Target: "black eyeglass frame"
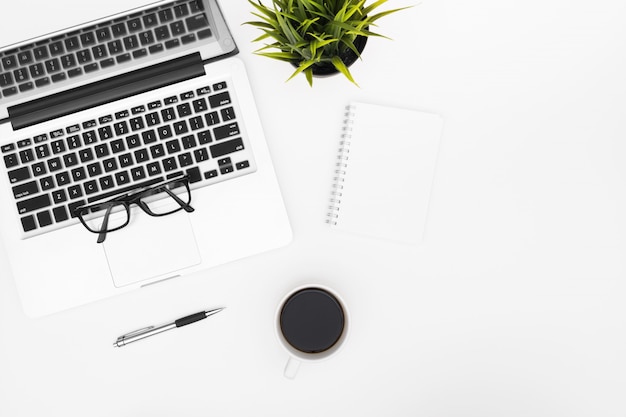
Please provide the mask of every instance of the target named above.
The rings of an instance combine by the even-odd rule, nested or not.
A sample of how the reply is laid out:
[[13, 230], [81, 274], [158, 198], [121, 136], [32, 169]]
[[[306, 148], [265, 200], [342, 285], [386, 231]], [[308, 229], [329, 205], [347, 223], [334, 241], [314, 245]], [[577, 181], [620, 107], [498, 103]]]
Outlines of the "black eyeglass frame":
[[[83, 225], [88, 231], [99, 235], [96, 243], [103, 243], [106, 238], [106, 234], [112, 232], [119, 230], [127, 226], [130, 222], [130, 205], [135, 204], [138, 206], [147, 214], [153, 217], [160, 217], [176, 213], [181, 210], [191, 213], [195, 210], [190, 204], [191, 200], [191, 193], [188, 176], [181, 176], [163, 182], [142, 190], [121, 195], [110, 200], [89, 205], [81, 206], [76, 209], [75, 213]], [[163, 192], [167, 193], [175, 202], [179, 204], [179, 207], [171, 211], [164, 213], [154, 213], [143, 199]], [[125, 223], [112, 229], [107, 228], [109, 217], [113, 209], [118, 207], [122, 207], [126, 210], [127, 218]], [[102, 222], [102, 226], [100, 230], [95, 230], [88, 225], [87, 221], [84, 217], [92, 212], [93, 210], [105, 211]], [[186, 189], [189, 197], [187, 202], [183, 201], [176, 193], [172, 192], [168, 186], [178, 183], [182, 184]]]

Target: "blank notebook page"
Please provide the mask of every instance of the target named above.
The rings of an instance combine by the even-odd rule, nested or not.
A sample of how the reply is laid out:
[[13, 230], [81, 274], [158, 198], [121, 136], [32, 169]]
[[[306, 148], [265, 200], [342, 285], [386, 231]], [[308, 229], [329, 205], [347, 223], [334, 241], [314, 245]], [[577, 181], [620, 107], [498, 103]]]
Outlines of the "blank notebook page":
[[439, 144], [444, 120], [439, 115], [412, 110], [362, 103], [353, 103], [348, 106], [339, 156], [339, 161], [329, 215], [331, 226], [341, 230], [397, 242], [416, 244], [422, 241], [435, 169]]

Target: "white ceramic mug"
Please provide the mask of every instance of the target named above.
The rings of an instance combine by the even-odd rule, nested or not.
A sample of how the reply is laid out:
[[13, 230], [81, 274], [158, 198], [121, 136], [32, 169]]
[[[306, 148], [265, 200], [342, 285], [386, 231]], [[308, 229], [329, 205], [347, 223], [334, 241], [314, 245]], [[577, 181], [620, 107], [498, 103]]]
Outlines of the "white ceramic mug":
[[[277, 335], [280, 343], [287, 351], [289, 355], [284, 371], [284, 376], [290, 379], [296, 378], [301, 362], [315, 362], [326, 359], [335, 354], [345, 342], [347, 337], [350, 323], [348, 311], [345, 304], [335, 291], [323, 285], [315, 284], [311, 284], [298, 287], [288, 293], [281, 301], [276, 312], [275, 323]], [[335, 327], [324, 335], [327, 339], [319, 341], [309, 339], [310, 344], [321, 343], [321, 349], [313, 352], [300, 350], [299, 346], [295, 346], [288, 338], [293, 339], [293, 335], [284, 333], [289, 331], [287, 322], [282, 322], [286, 327], [284, 332], [281, 323], [281, 318], [288, 319], [289, 317], [294, 318], [301, 327], [300, 329], [303, 334], [307, 333], [307, 336], [316, 335], [315, 331], [307, 332], [307, 326], [311, 325], [313, 329], [322, 323], [328, 326], [339, 326], [339, 317], [344, 318], [340, 331]], [[307, 301], [306, 308], [310, 314], [299, 323], [300, 317], [293, 312], [302, 312], [302, 303]], [[329, 340], [336, 340], [329, 347], [325, 345]], [[333, 300], [339, 308], [335, 311]], [[303, 294], [308, 300], [302, 298]], [[310, 322], [316, 320], [315, 324]]]

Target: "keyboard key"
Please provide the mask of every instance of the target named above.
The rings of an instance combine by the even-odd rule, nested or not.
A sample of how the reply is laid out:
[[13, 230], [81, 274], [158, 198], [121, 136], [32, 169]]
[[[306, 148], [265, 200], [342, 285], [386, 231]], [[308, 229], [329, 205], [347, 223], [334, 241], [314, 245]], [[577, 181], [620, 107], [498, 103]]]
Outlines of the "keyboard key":
[[224, 121], [229, 121], [235, 119], [235, 115], [233, 107], [227, 107], [229, 108], [222, 109], [220, 112]]
[[74, 200], [83, 196], [83, 192], [81, 187], [79, 186], [81, 185], [76, 185], [69, 187], [67, 191], [70, 199]]
[[35, 82], [36, 87], [42, 87], [50, 84], [51, 82], [50, 78], [49, 77], [45, 77], [43, 78], [37, 79]]
[[97, 45], [91, 48], [91, 49], [94, 59], [95, 59], [99, 60], [107, 57], [108, 55], [107, 48], [103, 45]]
[[139, 38], [141, 45], [145, 46], [154, 43], [155, 39], [153, 34], [152, 31], [146, 31], [139, 34]]
[[120, 165], [121, 168], [124, 168], [133, 165], [133, 159], [131, 154], [130, 153], [126, 153], [126, 154], [121, 155], [118, 157], [118, 161]]
[[124, 53], [126, 54], [118, 55], [116, 58], [117, 63], [119, 64], [130, 61], [132, 59], [130, 54], [128, 53]]
[[39, 162], [32, 165], [32, 169], [34, 177], [35, 176], [39, 176], [43, 175], [47, 173], [46, 164], [43, 162]]
[[18, 149], [19, 148], [23, 148], [31, 145], [32, 141], [29, 139], [25, 139], [17, 142]]
[[138, 39], [136, 35], [132, 35], [132, 36], [125, 37], [123, 40], [125, 49], [127, 50], [131, 50], [139, 47], [139, 43]]
[[28, 83], [20, 84], [19, 87], [20, 92], [23, 92], [28, 91], [34, 89], [34, 83], [32, 82], [26, 82]]
[[76, 59], [74, 55], [72, 54], [68, 54], [61, 57], [61, 64], [64, 69], [67, 69], [76, 66]]
[[171, 154], [176, 153], [181, 151], [181, 147], [179, 141], [176, 139], [166, 142], [166, 148], [168, 152], [168, 154]]
[[98, 64], [96, 63], [92, 63], [83, 67], [83, 69], [85, 73], [90, 73], [98, 70], [99, 68]]
[[18, 56], [18, 61], [20, 65], [27, 65], [33, 62], [33, 59], [32, 52], [28, 50], [24, 51], [22, 51], [18, 53], [17, 58]]
[[246, 161], [239, 162], [235, 164], [236, 169], [239, 170], [247, 168], [250, 166], [249, 161], [246, 160]]
[[48, 135], [44, 133], [45, 134], [35, 135], [33, 138], [34, 143], [37, 144], [44, 142], [48, 140]]
[[60, 70], [61, 69], [59, 59], [55, 58], [45, 62], [46, 69], [48, 73], [52, 73]]
[[55, 222], [59, 223], [65, 221], [69, 219], [69, 216], [66, 207], [62, 206], [53, 209], [53, 214], [55, 221]]
[[203, 14], [200, 14], [193, 16], [186, 19], [185, 20], [187, 27], [189, 31], [195, 31], [197, 30], [208, 26], [208, 22], [205, 15]]
[[134, 152], [135, 159], [137, 163], [141, 163], [145, 162], [150, 159], [149, 158], [148, 150], [146, 149], [140, 149]]
[[51, 78], [54, 83], [63, 81], [67, 79], [67, 77], [65, 73], [57, 73], [59, 74], [52, 75]]
[[103, 28], [98, 28], [96, 31], [96, 37], [98, 41], [99, 42], [103, 42], [107, 41], [111, 39], [111, 32], [109, 28], [107, 27], [101, 27]]
[[86, 195], [90, 195], [95, 193], [99, 191], [98, 185], [96, 180], [92, 180], [85, 182], [84, 186], [85, 192]]
[[141, 142], [139, 136], [140, 135], [135, 134], [126, 137], [126, 142], [128, 149], [132, 149], [141, 146]]
[[12, 55], [10, 55], [2, 58], [2, 60], [3, 66], [5, 70], [9, 70], [17, 67], [18, 63], [16, 56]]
[[161, 111], [161, 115], [164, 122], [171, 121], [175, 119], [176, 119], [176, 114], [173, 108], [167, 108], [162, 110]]
[[147, 126], [152, 126], [156, 125], [160, 123], [160, 120], [158, 112], [152, 112], [154, 113], [150, 113], [145, 116], [146, 120]]
[[76, 154], [74, 153], [70, 153], [63, 156], [63, 159], [65, 167], [70, 167], [74, 166], [78, 164], [78, 159]]
[[117, 136], [121, 136], [126, 134], [129, 132], [129, 128], [127, 123], [126, 121], [122, 121], [114, 124], [114, 130]]
[[30, 78], [27, 68], [19, 68], [15, 70], [14, 69], [13, 74], [16, 82], [19, 83], [26, 81]]
[[123, 36], [127, 34], [126, 27], [126, 25], [122, 22], [116, 24], [111, 27], [113, 35], [113, 36], [118, 37], [119, 37]]
[[68, 73], [67, 73], [70, 78], [74, 78], [78, 76], [82, 75], [82, 68], [76, 68], [69, 70]]
[[65, 151], [66, 150], [64, 142], [61, 140], [57, 140], [59, 141], [55, 141], [51, 142], [52, 152], [55, 154], [61, 153]]
[[107, 59], [100, 61], [100, 64], [101, 68], [106, 68], [115, 65], [115, 60], [111, 58], [110, 58], [108, 59]]
[[158, 24], [157, 15], [154, 13], [150, 13], [150, 14], [143, 16], [143, 23], [146, 28], [155, 26]]
[[134, 50], [132, 54], [133, 58], [138, 59], [144, 57], [148, 55], [147, 49], [143, 48], [144, 49]]
[[20, 201], [17, 204], [19, 214], [23, 214], [42, 209], [50, 206], [51, 202], [50, 195], [44, 194], [32, 198]]
[[194, 13], [204, 11], [204, 6], [202, 2], [202, 0], [193, 0], [193, 1], [189, 3], [190, 11], [192, 13]]
[[13, 84], [13, 78], [12, 73], [8, 72], [6, 73], [4, 73], [0, 74], [0, 87], [5, 87], [9, 85]]
[[127, 22], [127, 26], [130, 33], [139, 31], [143, 29], [141, 21], [139, 18], [134, 18], [136, 19], [132, 19]]
[[165, 40], [170, 38], [170, 36], [168, 26], [160, 26], [154, 30], [155, 32], [156, 39], [159, 41]]
[[70, 150], [75, 149], [81, 146], [81, 141], [79, 136], [77, 135], [74, 135], [70, 136], [66, 139], [68, 147]]
[[211, 126], [220, 123], [220, 120], [217, 111], [215, 111], [205, 114], [205, 119], [208, 126]]
[[144, 128], [144, 124], [143, 119], [142, 117], [134, 117], [136, 118], [131, 118], [129, 121], [132, 131], [135, 131], [140, 130]]
[[56, 173], [55, 177], [57, 184], [60, 188], [70, 183], [70, 176], [69, 172], [62, 172], [57, 174]]
[[105, 172], [110, 172], [116, 170], [117, 170], [118, 166], [115, 158], [110, 158], [108, 159], [107, 159], [102, 162]]
[[109, 114], [109, 115], [102, 116], [98, 118], [98, 121], [101, 125], [109, 123], [113, 121], [113, 116]]
[[94, 32], [89, 31], [91, 32], [86, 32], [80, 35], [80, 39], [83, 47], [94, 45], [96, 42], [96, 40]]
[[21, 221], [24, 232], [28, 232], [36, 229], [37, 227], [34, 216], [30, 215], [25, 217], [21, 218]]
[[53, 56], [57, 56], [63, 54], [65, 51], [63, 45], [61, 41], [57, 41], [50, 44], [49, 47], [50, 55]]
[[177, 47], [180, 46], [180, 41], [177, 39], [171, 39], [173, 40], [166, 41], [165, 44], [165, 48], [168, 49], [172, 49]]
[[37, 60], [43, 60], [49, 57], [48, 51], [47, 47], [44, 45], [39, 47], [38, 47], [33, 50], [34, 58]]
[[131, 180], [128, 171], [123, 171], [115, 174], [115, 178], [118, 185], [123, 185], [128, 184]]
[[166, 126], [159, 127], [158, 131], [159, 135], [159, 137], [161, 140], [169, 138], [173, 136], [173, 134], [170, 126], [168, 125], [164, 125]]
[[217, 92], [226, 88], [227, 86], [226, 82], [218, 82], [220, 83], [213, 84], [213, 90]]
[[8, 172], [9, 179], [10, 183], [15, 183], [23, 181], [28, 179], [31, 178], [29, 168], [27, 167], [23, 167]]
[[2, 90], [2, 94], [4, 97], [8, 97], [17, 94], [18, 91], [16, 87], [10, 87]]
[[100, 140], [105, 140], [109, 139], [114, 136], [111, 127], [112, 126], [105, 126], [98, 129], [98, 132]]
[[30, 149], [26, 149], [24, 150], [19, 152], [20, 157], [20, 161], [23, 163], [28, 163], [34, 161], [34, 152]]
[[170, 158], [165, 158], [162, 162], [165, 173], [166, 172], [172, 171], [178, 168], [176, 160], [176, 158], [172, 157], [168, 157]]
[[178, 161], [179, 165], [181, 168], [186, 167], [194, 163], [191, 153], [183, 153], [178, 155]]
[[38, 64], [31, 65], [29, 68], [30, 74], [33, 78], [38, 78], [44, 75], [45, 75], [45, 73], [44, 64], [40, 63], [36, 63]]
[[189, 124], [191, 128], [192, 132], [193, 131], [199, 130], [205, 127], [203, 120], [201, 116], [197, 116], [189, 119]]
[[196, 41], [196, 37], [195, 34], [191, 33], [181, 37], [181, 41], [183, 45], [189, 44], [194, 42]]
[[39, 187], [36, 181], [30, 181], [30, 182], [18, 185], [13, 187], [12, 190], [15, 198], [18, 199], [29, 196], [35, 194], [39, 193]]
[[178, 116], [182, 118], [192, 114], [192, 112], [191, 107], [189, 103], [185, 103], [181, 104], [176, 107], [178, 114]]
[[229, 94], [228, 91], [226, 91], [221, 93], [210, 96], [209, 97], [209, 101], [211, 108], [214, 108], [229, 104], [231, 104], [231, 99]]
[[145, 145], [153, 143], [157, 141], [157, 137], [155, 131], [153, 130], [149, 130], [142, 132], [142, 138]]
[[158, 162], [154, 162], [147, 165], [146, 168], [149, 176], [153, 176], [161, 174], [162, 171]]
[[50, 154], [50, 149], [47, 144], [41, 144], [43, 145], [36, 146], [35, 149], [35, 153], [39, 159], [42, 159], [47, 158]]
[[149, 51], [151, 55], [152, 54], [158, 53], [164, 51], [164, 47], [163, 44], [157, 44], [149, 47]]
[[107, 44], [108, 50], [111, 55], [114, 55], [123, 52], [123, 46], [121, 41], [119, 40], [116, 40], [112, 41]]
[[204, 29], [206, 30], [199, 31], [197, 34], [198, 39], [204, 39], [208, 38], [212, 36], [212, 33], [210, 29]]
[[199, 132], [197, 135], [198, 140], [199, 144], [207, 144], [213, 141], [212, 140], [211, 134], [209, 130], [204, 130], [206, 131]]
[[81, 162], [85, 163], [86, 162], [91, 161], [95, 158], [93, 152], [94, 151], [90, 148], [87, 148], [80, 150], [78, 154], [81, 161]]
[[77, 210], [77, 209], [86, 204], [87, 203], [83, 200], [78, 200], [68, 205], [68, 211], [71, 217], [73, 218], [78, 217]]
[[117, 139], [110, 142], [110, 145], [112, 153], [115, 154], [120, 152], [125, 151], [124, 139]]
[[193, 184], [202, 180], [202, 178], [200, 170], [198, 167], [194, 167], [186, 170], [186, 174], [189, 178], [189, 182]]
[[225, 155], [245, 149], [244, 148], [243, 142], [240, 137], [235, 139], [220, 143], [210, 146], [210, 150], [212, 158], [216, 158]]
[[183, 17], [189, 15], [189, 10], [187, 4], [182, 4], [174, 7], [174, 15], [178, 18]]
[[50, 159], [47, 161], [49, 172], [54, 172], [60, 170], [62, 167], [61, 160], [58, 156], [54, 158]]
[[165, 9], [160, 11], [159, 11], [158, 15], [161, 23], [165, 23], [170, 21], [173, 20], [173, 14], [171, 9]]
[[86, 178], [86, 172], [84, 167], [79, 167], [72, 170], [71, 171], [72, 179], [73, 177], [74, 182], [78, 182], [81, 181]]
[[213, 129], [215, 139], [218, 140], [224, 139], [228, 137], [234, 136], [239, 134], [240, 132], [237, 122], [235, 122], [230, 124], [218, 127]]
[[90, 62], [92, 59], [91, 53], [89, 49], [85, 49], [78, 52], [77, 53], [77, 58], [79, 63], [84, 64]]
[[182, 21], [177, 21], [170, 24], [170, 30], [173, 36], [178, 36], [182, 35], [186, 33], [185, 27]]
[[158, 144], [151, 147], [150, 148], [150, 152], [152, 156], [153, 160], [161, 157], [165, 155], [164, 149], [163, 145], [159, 144]]
[[145, 106], [141, 105], [142, 106], [137, 106], [132, 108], [131, 111], [132, 115], [135, 115], [145, 113], [146, 109]]
[[42, 191], [47, 191], [53, 188], [54, 188], [54, 182], [52, 176], [50, 176], [40, 179], [40, 183]]
[[146, 177], [145, 169], [141, 166], [134, 168], [130, 170], [131, 178], [132, 176], [133, 181], [137, 181]]
[[90, 177], [99, 176], [102, 172], [102, 168], [99, 162], [96, 162], [91, 164], [87, 165], [87, 172], [89, 176]]
[[69, 52], [70, 51], [76, 50], [80, 48], [80, 42], [77, 36], [73, 36], [73, 37], [66, 38], [64, 42], [66, 50]]

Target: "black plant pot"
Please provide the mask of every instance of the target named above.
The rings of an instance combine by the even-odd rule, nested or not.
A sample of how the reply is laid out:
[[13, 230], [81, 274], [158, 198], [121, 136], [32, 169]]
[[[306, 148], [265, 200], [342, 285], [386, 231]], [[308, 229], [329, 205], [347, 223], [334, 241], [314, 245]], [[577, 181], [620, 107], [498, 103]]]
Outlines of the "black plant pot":
[[[319, 64], [315, 64], [311, 67], [313, 76], [318, 77], [325, 77], [337, 74], [339, 72], [331, 62], [324, 62]], [[347, 67], [349, 67], [356, 62], [359, 58], [355, 52], [350, 49], [348, 49], [339, 55], [340, 58]], [[364, 36], [357, 36], [354, 41], [354, 46], [361, 55], [367, 42], [368, 37]], [[292, 63], [293, 66], [297, 68], [299, 64]]]

